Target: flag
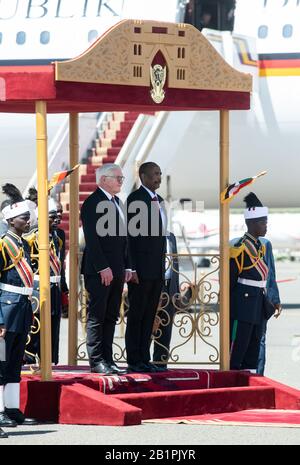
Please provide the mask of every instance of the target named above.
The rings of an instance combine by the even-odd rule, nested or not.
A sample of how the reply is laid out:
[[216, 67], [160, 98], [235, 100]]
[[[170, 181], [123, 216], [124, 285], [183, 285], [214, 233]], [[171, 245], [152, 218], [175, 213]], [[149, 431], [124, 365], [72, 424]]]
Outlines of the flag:
[[257, 175], [253, 177], [247, 178], [244, 179], [229, 185], [221, 194], [220, 196], [221, 202], [222, 203], [230, 202], [239, 191], [246, 186], [249, 185], [254, 182], [257, 178], [266, 174], [268, 172], [264, 171], [263, 171]]
[[79, 164], [77, 164], [70, 170], [63, 171], [55, 173], [54, 174], [51, 179], [48, 183], [48, 193], [49, 193], [51, 189], [62, 181], [68, 176], [76, 169], [81, 165]]

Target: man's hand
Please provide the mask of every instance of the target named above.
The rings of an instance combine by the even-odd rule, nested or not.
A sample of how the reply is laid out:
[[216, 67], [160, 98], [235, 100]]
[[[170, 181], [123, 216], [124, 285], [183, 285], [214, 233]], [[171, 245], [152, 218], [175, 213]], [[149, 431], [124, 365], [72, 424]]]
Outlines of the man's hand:
[[130, 281], [132, 277], [132, 271], [130, 270], [125, 270], [125, 281], [126, 283]]
[[274, 305], [275, 309], [274, 317], [277, 318], [279, 317], [282, 311], [282, 306], [279, 302], [279, 304], [276, 304]]
[[139, 281], [138, 276], [136, 271], [132, 272], [131, 282], [134, 283], [139, 284]]
[[5, 327], [4, 326], [0, 326], [0, 337], [5, 337], [6, 331]]
[[111, 283], [113, 279], [113, 274], [111, 268], [108, 268], [100, 272], [101, 280], [102, 285], [109, 286]]

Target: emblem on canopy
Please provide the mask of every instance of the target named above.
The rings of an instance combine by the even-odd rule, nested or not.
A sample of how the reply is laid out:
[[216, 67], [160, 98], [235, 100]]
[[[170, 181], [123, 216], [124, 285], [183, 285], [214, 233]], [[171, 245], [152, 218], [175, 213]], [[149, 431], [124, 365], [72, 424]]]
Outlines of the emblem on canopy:
[[151, 82], [152, 86], [151, 95], [152, 98], [155, 103], [160, 103], [164, 100], [165, 96], [165, 92], [163, 89], [166, 79], [166, 66], [163, 68], [161, 65], [157, 64], [158, 65], [154, 65], [154, 67], [150, 66], [150, 74]]

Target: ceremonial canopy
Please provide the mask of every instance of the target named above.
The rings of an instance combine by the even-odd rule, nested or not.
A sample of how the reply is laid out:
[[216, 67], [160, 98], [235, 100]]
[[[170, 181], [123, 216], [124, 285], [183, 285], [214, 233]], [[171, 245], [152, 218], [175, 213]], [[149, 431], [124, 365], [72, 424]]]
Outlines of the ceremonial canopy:
[[35, 100], [47, 101], [47, 112], [81, 112], [133, 110], [137, 111], [162, 110], [192, 110], [249, 109], [252, 76], [237, 71], [228, 65], [203, 35], [191, 25], [142, 21], [124, 20], [113, 27], [92, 44], [90, 48], [77, 58], [44, 66], [4, 67], [0, 68], [0, 112], [35, 112]]
[[[48, 230], [47, 113], [70, 113], [70, 167], [78, 164], [78, 112], [127, 111], [153, 112], [163, 110], [175, 111], [190, 110], [220, 110], [220, 193], [227, 187], [229, 180], [229, 110], [246, 110], [250, 108], [250, 93], [252, 89], [252, 76], [239, 72], [229, 66], [203, 35], [191, 25], [131, 20], [125, 20], [112, 27], [79, 56], [71, 60], [52, 63], [46, 66], [0, 67], [0, 112], [36, 113], [37, 131], [37, 163], [38, 179], [40, 290], [41, 328], [41, 363], [43, 380], [51, 380], [51, 335], [49, 277], [49, 237]], [[79, 202], [78, 187], [78, 174], [74, 173], [70, 181], [70, 299], [69, 322], [69, 365], [76, 364], [78, 260], [78, 206]], [[220, 204], [220, 355], [221, 369], [229, 369], [229, 255], [228, 251], [229, 231], [229, 204]]]

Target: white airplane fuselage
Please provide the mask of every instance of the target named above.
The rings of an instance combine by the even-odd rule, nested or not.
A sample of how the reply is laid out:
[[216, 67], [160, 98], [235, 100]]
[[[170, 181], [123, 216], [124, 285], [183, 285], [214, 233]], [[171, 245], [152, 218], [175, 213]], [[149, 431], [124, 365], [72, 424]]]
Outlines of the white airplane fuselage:
[[[271, 207], [298, 207], [300, 195], [299, 170], [300, 120], [300, 21], [300, 2], [296, 0], [237, 0], [233, 36], [230, 32], [220, 33], [208, 29], [202, 31], [212, 43], [236, 69], [254, 74], [254, 86], [250, 111], [230, 113], [230, 180], [234, 181], [254, 175], [265, 169], [269, 172], [252, 187], [265, 204]], [[100, 35], [119, 20], [128, 17], [175, 21], [177, 0], [154, 0], [147, 2], [136, 0], [0, 0], [0, 66], [48, 63], [53, 60], [71, 58], [81, 53]], [[163, 173], [171, 175], [172, 197], [188, 197], [198, 200], [203, 200], [206, 208], [215, 208], [218, 204], [219, 148], [218, 112], [186, 112], [186, 115], [171, 115], [165, 133], [159, 137], [169, 137], [169, 149], [175, 154]], [[0, 113], [0, 159], [22, 152], [11, 176], [22, 187], [26, 185], [35, 168], [34, 116], [17, 115], [14, 119]], [[51, 117], [49, 127], [50, 134], [56, 130], [61, 122], [61, 118]], [[14, 149], [14, 136], [20, 134], [19, 126], [23, 128], [21, 143]], [[180, 126], [185, 128], [172, 146], [172, 133], [180, 131]], [[0, 182], [9, 180], [9, 166], [0, 176]], [[242, 194], [231, 205], [242, 207]], [[185, 118], [185, 124], [179, 125], [180, 118]], [[162, 193], [166, 194], [166, 186], [162, 184]]]
[[[231, 65], [238, 70], [253, 74], [253, 88], [250, 111], [231, 111], [230, 116], [230, 182], [253, 176], [265, 169], [268, 173], [248, 189], [243, 190], [232, 203], [232, 207], [242, 207], [243, 192], [253, 189], [266, 205], [273, 207], [299, 207], [300, 191], [299, 174], [300, 162], [299, 157], [300, 135], [300, 33], [300, 2], [296, 0], [236, 0], [235, 25], [233, 33], [204, 29], [202, 32]], [[188, 115], [180, 123], [185, 126], [184, 136], [173, 147], [170, 135], [175, 131], [176, 121], [169, 121], [169, 149], [175, 152], [172, 166], [168, 166], [167, 173], [171, 177], [172, 193], [173, 197], [187, 197], [204, 201], [206, 208], [217, 208], [219, 200], [218, 195], [219, 163], [219, 112], [197, 112]], [[186, 118], [191, 118], [186, 125]]]

